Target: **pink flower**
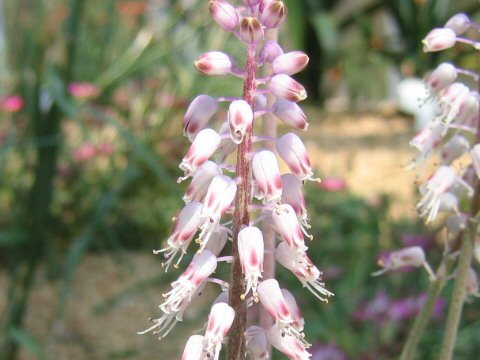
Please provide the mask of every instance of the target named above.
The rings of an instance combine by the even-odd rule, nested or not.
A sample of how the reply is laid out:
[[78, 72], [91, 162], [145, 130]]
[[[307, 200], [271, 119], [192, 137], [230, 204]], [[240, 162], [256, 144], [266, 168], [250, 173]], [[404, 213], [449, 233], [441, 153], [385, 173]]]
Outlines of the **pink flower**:
[[287, 9], [285, 5], [282, 1], [270, 1], [261, 9], [260, 20], [265, 27], [269, 29], [277, 28], [285, 19], [287, 15]]
[[307, 350], [308, 346], [298, 338], [294, 336], [284, 332], [282, 328], [279, 325], [275, 324], [269, 330], [267, 334], [267, 338], [270, 343], [278, 350], [284, 354], [291, 360], [310, 360], [311, 354]]
[[454, 46], [456, 42], [456, 33], [452, 29], [446, 28], [435, 28], [429, 32], [423, 41], [422, 40], [423, 46], [423, 52], [434, 52], [444, 50]]
[[93, 144], [89, 143], [84, 143], [74, 150], [72, 155], [74, 160], [78, 161], [79, 162], [85, 162], [91, 160], [96, 157], [97, 153], [97, 149]]
[[284, 74], [279, 74], [272, 77], [268, 86], [273, 95], [281, 99], [294, 102], [298, 102], [307, 99], [307, 94], [305, 88], [299, 83], [289, 76]]
[[426, 262], [424, 250], [418, 246], [411, 246], [413, 247], [408, 247], [395, 251], [393, 251], [387, 254], [382, 258], [378, 260], [378, 265], [384, 268], [372, 274], [375, 276], [380, 275], [386, 272], [391, 271], [399, 270], [404, 268], [413, 267], [417, 268], [423, 266], [425, 266]]
[[254, 300], [258, 301], [257, 298], [257, 287], [259, 279], [262, 275], [263, 270], [264, 250], [263, 233], [256, 227], [251, 226], [243, 228], [239, 233], [238, 238], [239, 256], [243, 274], [244, 274], [246, 283], [246, 292], [241, 296], [245, 297], [251, 289], [252, 291]]
[[275, 58], [272, 63], [272, 69], [275, 74], [281, 74], [292, 75], [297, 73], [303, 70], [307, 65], [309, 61], [309, 57], [304, 53], [300, 51], [293, 51], [281, 55]]
[[309, 125], [305, 114], [301, 108], [294, 102], [278, 99], [274, 104], [272, 108], [272, 113], [286, 124], [296, 129], [303, 130], [307, 130]]
[[302, 252], [306, 250], [303, 233], [302, 231], [294, 209], [288, 204], [281, 204], [272, 211], [271, 218], [271, 225], [275, 232], [280, 235], [283, 241], [285, 241], [288, 246], [297, 251]]
[[204, 336], [200, 335], [192, 335], [188, 340], [185, 346], [185, 348], [182, 356], [182, 360], [206, 360], [206, 355], [204, 351], [205, 345], [205, 340]]
[[292, 173], [297, 176], [301, 180], [316, 180], [312, 178], [313, 173], [309, 158], [305, 147], [301, 139], [295, 133], [287, 133], [278, 139], [276, 145], [277, 152], [287, 165]]
[[249, 16], [242, 19], [240, 23], [240, 32], [239, 30], [240, 37], [243, 41], [249, 44], [257, 44], [264, 39], [264, 31], [261, 25], [258, 20], [254, 17]]
[[217, 150], [220, 144], [221, 140], [219, 134], [213, 130], [208, 128], [203, 130], [198, 133], [184, 158], [179, 166], [181, 169], [185, 171], [185, 178], [191, 176], [202, 164], [208, 160], [211, 155]]
[[444, 62], [439, 65], [429, 74], [425, 80], [426, 84], [431, 91], [436, 94], [445, 88], [450, 85], [456, 80], [457, 76], [457, 69], [452, 64]]
[[216, 51], [212, 51], [203, 54], [197, 58], [194, 65], [197, 70], [202, 73], [206, 75], [225, 75], [230, 73], [233, 66], [231, 58], [228, 54], [222, 52]]
[[24, 106], [24, 102], [23, 98], [17, 95], [11, 95], [4, 98], [0, 101], [0, 106], [3, 111], [10, 113], [16, 113], [22, 110]]
[[346, 185], [345, 180], [335, 177], [327, 177], [329, 178], [325, 178], [319, 183], [319, 187], [323, 190], [331, 192], [336, 192], [341, 191], [346, 189]]
[[246, 101], [242, 100], [236, 100], [231, 103], [229, 107], [228, 114], [228, 119], [231, 137], [233, 142], [237, 144], [241, 143], [246, 132], [250, 130], [253, 122], [253, 117], [254, 117], [252, 109]]
[[235, 316], [235, 312], [234, 309], [224, 302], [218, 302], [212, 306], [208, 320], [205, 335], [206, 345], [204, 350], [208, 359], [218, 359], [223, 339], [227, 334], [231, 326]]
[[209, 0], [209, 10], [212, 17], [224, 30], [229, 31], [234, 31], [238, 25], [239, 21], [239, 17], [236, 10], [231, 4], [226, 1], [222, 0]]
[[302, 191], [302, 181], [298, 179], [295, 175], [288, 173], [281, 175], [282, 187], [282, 193], [281, 202], [284, 204], [289, 204], [294, 210], [297, 217], [300, 221], [303, 226], [308, 228], [308, 216], [307, 212], [306, 203]]
[[214, 115], [218, 108], [217, 100], [214, 98], [207, 95], [198, 95], [190, 104], [184, 117], [183, 122], [183, 134], [188, 137], [190, 141], [193, 141], [198, 132], [204, 129], [213, 115]]
[[282, 196], [282, 187], [279, 168], [278, 169], [278, 164], [274, 153], [268, 150], [262, 150], [254, 155], [252, 162], [252, 171], [258, 187], [258, 195], [255, 196], [259, 199], [264, 199], [265, 202], [276, 201]]
[[217, 264], [217, 259], [215, 255], [208, 251], [204, 251], [200, 254], [196, 254], [188, 267], [182, 275], [175, 281], [171, 285], [171, 290], [163, 295], [165, 301], [159, 306], [163, 314], [161, 317], [151, 320], [154, 324], [149, 328], [137, 334], [144, 334], [151, 331], [155, 334], [160, 334], [160, 338], [165, 337], [173, 328], [176, 323], [181, 320], [184, 312], [192, 300], [192, 298], [200, 293], [204, 285], [205, 280], [215, 271]]
[[328, 302], [328, 297], [335, 295], [326, 289], [325, 290], [325, 285], [322, 281], [322, 274], [319, 270], [308, 257], [304, 251], [294, 251], [286, 242], [281, 242], [278, 246], [275, 252], [275, 257], [278, 262], [287, 269], [291, 271], [308, 290], [321, 301]]
[[203, 220], [200, 215], [201, 214], [202, 204], [198, 202], [194, 201], [186, 205], [180, 212], [177, 218], [175, 218], [175, 223], [172, 231], [167, 241], [168, 247], [162, 250], [154, 251], [155, 254], [164, 253], [164, 257], [168, 259], [166, 263], [161, 265], [165, 267], [166, 272], [178, 253], [181, 252], [180, 258], [176, 264], [177, 266], [185, 254], [187, 249], [196, 233]]
[[100, 89], [95, 85], [91, 83], [87, 82], [73, 82], [68, 85], [68, 91], [71, 96], [81, 100], [85, 100], [94, 98], [100, 96]]
[[270, 40], [265, 43], [265, 44], [260, 53], [259, 57], [263, 62], [272, 63], [276, 58], [284, 53], [282, 49], [276, 41]]
[[202, 201], [207, 191], [211, 181], [214, 177], [218, 175], [222, 175], [222, 171], [217, 164], [209, 160], [207, 160], [200, 166], [194, 174], [189, 186], [184, 196], [183, 195], [183, 200], [187, 203], [191, 201]]
[[452, 29], [455, 33], [456, 35], [460, 35], [464, 33], [470, 28], [471, 22], [469, 18], [466, 14], [462, 13], [458, 13], [453, 16], [448, 20], [444, 26], [446, 28]]

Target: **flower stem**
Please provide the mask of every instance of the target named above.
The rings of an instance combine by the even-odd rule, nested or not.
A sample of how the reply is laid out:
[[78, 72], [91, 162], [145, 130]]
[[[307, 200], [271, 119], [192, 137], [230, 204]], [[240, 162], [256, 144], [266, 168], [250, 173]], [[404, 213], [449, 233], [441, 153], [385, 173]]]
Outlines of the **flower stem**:
[[423, 335], [432, 313], [436, 302], [445, 284], [448, 273], [451, 266], [451, 261], [446, 255], [436, 271], [435, 278], [430, 284], [426, 301], [418, 315], [416, 317], [400, 356], [400, 360], [410, 360], [414, 358], [418, 344]]
[[[249, 222], [249, 211], [251, 188], [251, 167], [247, 155], [251, 152], [252, 146], [252, 127], [246, 133], [243, 142], [238, 146], [236, 176], [242, 179], [238, 187], [235, 203], [232, 252], [233, 259], [230, 286], [229, 299], [230, 305], [235, 311], [235, 318], [229, 332], [228, 355], [228, 360], [242, 360], [245, 358], [246, 346], [244, 333], [246, 329], [246, 302], [240, 298], [244, 291], [244, 287], [243, 276], [239, 256], [238, 241], [238, 234], [243, 225], [248, 226]], [[243, 98], [254, 110], [254, 98], [256, 87], [255, 79], [257, 66], [256, 63], [256, 44], [249, 44], [247, 49], [246, 70], [243, 91]]]
[[468, 279], [468, 274], [471, 264], [473, 249], [473, 241], [475, 240], [477, 224], [471, 219], [467, 230], [463, 233], [460, 250], [459, 263], [456, 273], [454, 287], [447, 318], [446, 327], [441, 347], [441, 350], [439, 360], [450, 360], [452, 357], [460, 320], [466, 295], [466, 287]]

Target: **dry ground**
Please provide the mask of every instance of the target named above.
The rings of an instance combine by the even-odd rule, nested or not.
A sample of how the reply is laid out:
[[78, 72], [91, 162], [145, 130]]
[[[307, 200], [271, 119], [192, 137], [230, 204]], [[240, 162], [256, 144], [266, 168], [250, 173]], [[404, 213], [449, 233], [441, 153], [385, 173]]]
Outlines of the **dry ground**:
[[[138, 336], [135, 332], [147, 326], [146, 317], [156, 312], [161, 299], [162, 288], [157, 282], [147, 283], [160, 275], [159, 259], [148, 253], [140, 254], [126, 254], [127, 264], [120, 265], [112, 255], [90, 255], [81, 265], [76, 274], [68, 306], [65, 322], [56, 321], [56, 312], [60, 284], [48, 282], [43, 274], [39, 274], [31, 299], [26, 322], [27, 328], [45, 348], [49, 358], [54, 360], [151, 359], [179, 359], [179, 349], [170, 342], [159, 342], [151, 335]], [[306, 135], [306, 143], [312, 160], [322, 176], [334, 176], [344, 178], [352, 191], [373, 201], [382, 193], [390, 194], [394, 198], [391, 216], [396, 218], [404, 216], [414, 216], [413, 203], [415, 173], [405, 171], [402, 167], [410, 161], [412, 156], [407, 144], [412, 134], [410, 120], [397, 116], [386, 118], [370, 115], [349, 116], [331, 115], [321, 120], [310, 117], [311, 129]], [[178, 344], [183, 344], [191, 331], [197, 326], [193, 320], [177, 327], [170, 336]], [[190, 318], [202, 318], [207, 309], [201, 304], [188, 312]], [[6, 274], [0, 274], [0, 289], [6, 290]], [[21, 360], [28, 360], [36, 358], [27, 351], [22, 351]], [[0, 314], [5, 306], [3, 295], [0, 299]], [[144, 291], [138, 285], [139, 281], [147, 281]]]

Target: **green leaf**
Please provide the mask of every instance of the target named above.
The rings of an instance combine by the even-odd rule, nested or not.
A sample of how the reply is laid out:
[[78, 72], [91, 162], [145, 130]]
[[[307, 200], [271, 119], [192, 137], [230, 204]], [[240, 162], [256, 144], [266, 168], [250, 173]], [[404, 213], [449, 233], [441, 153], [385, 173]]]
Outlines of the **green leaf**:
[[19, 345], [27, 349], [34, 354], [37, 359], [42, 360], [49, 360], [43, 348], [33, 336], [26, 331], [22, 329], [15, 328], [8, 331], [8, 336]]

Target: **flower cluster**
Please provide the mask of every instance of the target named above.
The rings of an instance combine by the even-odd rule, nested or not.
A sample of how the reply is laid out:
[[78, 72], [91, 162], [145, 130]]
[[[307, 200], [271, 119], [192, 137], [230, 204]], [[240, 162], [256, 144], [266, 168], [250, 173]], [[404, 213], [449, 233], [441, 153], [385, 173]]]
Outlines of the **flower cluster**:
[[[436, 108], [436, 114], [425, 127], [418, 132], [410, 141], [410, 145], [418, 154], [411, 164], [411, 168], [429, 162], [436, 155], [435, 168], [431, 176], [419, 187], [420, 199], [417, 205], [417, 210], [420, 217], [424, 218], [426, 223], [430, 223], [442, 217], [446, 228], [445, 255], [437, 271], [443, 276], [448, 263], [458, 255], [455, 251], [466, 236], [467, 228], [478, 211], [478, 181], [480, 177], [480, 128], [479, 124], [480, 96], [477, 88], [472, 89], [467, 86], [465, 80], [472, 80], [478, 84], [480, 75], [473, 71], [461, 68], [445, 61], [439, 65], [425, 77], [425, 85], [429, 95], [428, 101], [432, 101]], [[476, 30], [480, 29], [479, 25], [475, 23], [465, 14], [456, 14], [445, 23], [444, 27], [431, 30], [423, 40], [424, 52], [435, 52], [451, 48], [457, 43], [470, 45], [480, 50], [480, 43], [467, 37], [470, 29]], [[390, 253], [378, 261], [382, 269], [373, 274], [378, 275], [391, 270], [400, 270], [415, 267], [424, 267], [428, 272], [433, 282], [436, 277], [428, 264], [423, 248], [417, 246], [410, 246]], [[477, 277], [473, 268], [466, 267], [464, 275], [467, 280], [463, 286], [463, 291], [466, 297], [478, 295]]]
[[[174, 219], [173, 228], [164, 248], [154, 252], [165, 257], [163, 265], [166, 271], [172, 264], [177, 269], [193, 240], [199, 246], [191, 263], [183, 274], [174, 282], [160, 307], [162, 313], [144, 333], [152, 331], [162, 337], [167, 335], [195, 297], [199, 295], [207, 282], [220, 284], [223, 292], [212, 307], [204, 335], [194, 335], [188, 340], [182, 359], [218, 359], [222, 343], [237, 319], [232, 290], [234, 279], [230, 282], [211, 277], [220, 263], [239, 263], [244, 277], [238, 279], [243, 290], [239, 300], [250, 307], [259, 302], [275, 321], [271, 328], [265, 329], [253, 325], [244, 330], [244, 338], [231, 340], [237, 342], [244, 341], [251, 359], [267, 359], [269, 343], [292, 359], [302, 360], [310, 358], [303, 332], [304, 320], [292, 294], [281, 287], [275, 279], [262, 279], [265, 251], [274, 252], [276, 260], [287, 269], [320, 300], [325, 301], [334, 294], [325, 289], [319, 270], [308, 257], [305, 239], [313, 239], [308, 233], [310, 225], [302, 188], [306, 180], [316, 181], [305, 146], [299, 136], [292, 132], [275, 139], [252, 134], [256, 120], [271, 121], [276, 118], [296, 130], [308, 130], [307, 117], [297, 103], [307, 97], [304, 87], [291, 77], [303, 69], [310, 59], [300, 51], [285, 52], [277, 42], [264, 40], [266, 32], [277, 29], [285, 20], [287, 12], [284, 2], [277, 0], [245, 0], [237, 7], [224, 0], [209, 0], [209, 9], [211, 16], [219, 26], [239, 39], [246, 48], [247, 57], [245, 68], [240, 68], [232, 55], [219, 51], [211, 51], [198, 56], [194, 67], [203, 74], [212, 76], [231, 75], [244, 80], [243, 96], [215, 98], [206, 94], [199, 95], [192, 100], [184, 116], [183, 133], [192, 142], [179, 167], [185, 172], [178, 182], [192, 178], [183, 198], [186, 205]], [[265, 249], [262, 230], [256, 225], [261, 222], [273, 229], [279, 239], [277, 248]], [[226, 101], [227, 114], [226, 121], [216, 126], [213, 117]], [[261, 141], [276, 141], [276, 151], [261, 147]], [[291, 171], [281, 175], [277, 155]], [[232, 241], [232, 255], [221, 255], [228, 241]], [[264, 114], [273, 114], [273, 118], [261, 119]], [[257, 78], [261, 70], [264, 77]], [[274, 99], [267, 102], [267, 95]], [[232, 161], [236, 153], [236, 162]]]

